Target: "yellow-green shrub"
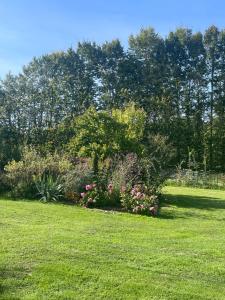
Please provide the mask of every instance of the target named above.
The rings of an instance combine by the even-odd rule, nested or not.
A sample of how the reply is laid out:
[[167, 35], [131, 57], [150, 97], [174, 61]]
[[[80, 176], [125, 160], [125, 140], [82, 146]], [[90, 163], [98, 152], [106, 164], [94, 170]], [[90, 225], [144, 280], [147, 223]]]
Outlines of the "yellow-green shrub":
[[65, 175], [73, 167], [67, 156], [63, 155], [60, 155], [56, 153], [52, 154], [48, 154], [43, 157], [34, 149], [25, 147], [23, 152], [21, 160], [17, 162], [14, 160], [8, 163], [5, 167], [6, 177], [7, 177], [12, 190], [15, 196], [30, 197], [36, 197], [35, 178], [43, 176], [45, 174], [50, 175], [54, 177]]

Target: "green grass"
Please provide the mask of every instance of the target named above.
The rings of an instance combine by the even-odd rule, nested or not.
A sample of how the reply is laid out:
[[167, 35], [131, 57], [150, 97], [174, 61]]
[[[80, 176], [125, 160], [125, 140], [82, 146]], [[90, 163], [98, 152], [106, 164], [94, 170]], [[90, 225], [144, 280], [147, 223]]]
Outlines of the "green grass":
[[96, 210], [89, 210], [76, 207], [57, 204], [44, 204], [37, 202], [4, 200], [0, 199], [0, 299], [116, 299], [175, 299], [179, 300], [202, 299], [225, 299], [225, 191], [184, 188], [168, 187], [165, 191], [167, 198], [159, 218], [153, 218], [116, 212], [107, 212]]

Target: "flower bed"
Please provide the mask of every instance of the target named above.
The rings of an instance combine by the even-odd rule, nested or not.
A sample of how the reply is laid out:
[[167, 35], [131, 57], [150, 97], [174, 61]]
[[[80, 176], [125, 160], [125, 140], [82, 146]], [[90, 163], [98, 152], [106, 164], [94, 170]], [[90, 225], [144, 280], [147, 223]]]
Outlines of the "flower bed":
[[87, 208], [98, 208], [113, 207], [113, 205], [118, 208], [118, 203], [121, 210], [126, 211], [133, 213], [153, 216], [157, 216], [159, 211], [159, 198], [156, 192], [152, 190], [148, 190], [147, 187], [142, 184], [135, 185], [130, 188], [128, 187], [122, 186], [119, 191], [114, 188], [112, 184], [109, 184], [105, 190], [101, 188], [95, 183], [91, 183], [86, 185], [84, 191], [80, 195], [79, 204]]

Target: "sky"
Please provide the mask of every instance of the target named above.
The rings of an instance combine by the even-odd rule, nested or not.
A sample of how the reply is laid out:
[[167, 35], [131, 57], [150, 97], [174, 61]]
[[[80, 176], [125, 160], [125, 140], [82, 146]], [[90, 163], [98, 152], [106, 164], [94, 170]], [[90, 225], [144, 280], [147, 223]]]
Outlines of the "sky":
[[130, 34], [137, 34], [141, 28], [150, 26], [155, 28], [156, 32], [164, 36], [178, 27], [187, 27], [193, 29], [193, 31], [203, 31], [208, 27], [213, 24], [221, 28], [225, 28], [225, 0], [123, 0], [32, 0], [0, 0], [0, 78], [3, 78], [10, 70], [14, 75], [22, 70], [22, 66], [30, 62], [34, 56], [38, 56], [56, 51], [65, 50], [70, 47], [75, 47], [79, 41], [94, 41], [101, 43], [117, 38], [119, 38], [124, 46], [127, 46], [127, 41]]

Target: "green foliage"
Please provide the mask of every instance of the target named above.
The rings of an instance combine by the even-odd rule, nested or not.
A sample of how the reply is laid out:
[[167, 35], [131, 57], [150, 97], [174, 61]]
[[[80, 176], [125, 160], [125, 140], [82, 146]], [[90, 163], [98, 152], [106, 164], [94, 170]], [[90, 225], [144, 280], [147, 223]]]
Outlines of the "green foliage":
[[[145, 160], [143, 165], [143, 158], [139, 158], [135, 153], [128, 154], [122, 158], [114, 158], [103, 161], [100, 169], [97, 175], [93, 173], [89, 159], [75, 159], [73, 166], [66, 156], [60, 156], [56, 153], [42, 156], [34, 149], [25, 148], [20, 161], [13, 161], [6, 165], [5, 169], [7, 177], [11, 186], [12, 193], [16, 197], [26, 197], [33, 198], [40, 195], [42, 201], [56, 201], [64, 196], [64, 198], [80, 204], [86, 207], [96, 207], [101, 208], [108, 207], [112, 208], [121, 207], [130, 211], [135, 211], [139, 204], [130, 197], [130, 203], [133, 203], [131, 209], [124, 204], [124, 189], [129, 192], [138, 183], [148, 183], [145, 171], [148, 165]], [[151, 214], [150, 209], [153, 202], [149, 198], [145, 197], [140, 205], [141, 211], [137, 208], [137, 213]], [[159, 187], [158, 181], [154, 180], [154, 176], [151, 176], [151, 185], [146, 186], [151, 196], [155, 195]]]
[[76, 134], [75, 137], [70, 140], [68, 147], [71, 153], [83, 157], [90, 157], [92, 158], [97, 157], [103, 159], [107, 157], [112, 155], [120, 150], [121, 136], [121, 132], [122, 126], [117, 122], [113, 120], [107, 112], [97, 112], [94, 107], [90, 107], [81, 117], [76, 118], [74, 126]]
[[142, 109], [137, 109], [134, 103], [131, 103], [128, 105], [123, 109], [113, 109], [112, 111], [112, 115], [114, 119], [121, 123], [125, 125], [125, 135], [126, 139], [131, 140], [135, 142], [140, 142], [143, 138], [146, 120], [146, 112]]
[[176, 169], [176, 173], [167, 180], [166, 183], [167, 185], [176, 186], [182, 186], [193, 187], [211, 189], [218, 189], [225, 190], [225, 174], [221, 173], [214, 173], [206, 171], [202, 171], [189, 169], [183, 169], [181, 168], [183, 167], [178, 165]]
[[0, 172], [0, 192], [1, 194], [10, 190], [10, 186], [7, 178], [5, 173], [4, 172]]
[[5, 165], [11, 160], [14, 159], [19, 159], [20, 157], [21, 151], [20, 151], [22, 140], [21, 142], [21, 137], [17, 131], [17, 128], [3, 127], [0, 126], [0, 170], [3, 170]]
[[70, 121], [64, 120], [63, 122], [56, 126], [43, 129], [41, 128], [35, 128], [31, 130], [30, 135], [27, 141], [27, 144], [32, 146], [34, 148], [40, 153], [44, 155], [46, 155], [50, 152], [51, 153], [55, 153], [56, 151], [61, 152], [63, 151], [64, 146], [70, 139], [74, 134], [74, 132], [70, 125]]
[[159, 206], [158, 207], [159, 182], [152, 179], [151, 184], [145, 185], [146, 176], [145, 171], [147, 167], [142, 164], [142, 160], [135, 154], [127, 154], [123, 159], [114, 160], [112, 165], [110, 165], [108, 176], [101, 176], [106, 173], [99, 173], [97, 179], [97, 183], [87, 183], [81, 194], [81, 198], [79, 202], [86, 207], [98, 207], [102, 208], [107, 207], [120, 207], [127, 211], [149, 215], [157, 215]]
[[35, 177], [34, 180], [36, 188], [37, 188], [38, 194], [41, 198], [39, 199], [44, 202], [57, 201], [59, 201], [63, 196], [63, 186], [61, 182], [61, 178], [59, 177], [55, 178], [51, 175], [44, 175], [40, 177]]
[[62, 178], [65, 192], [66, 196], [69, 198], [74, 195], [76, 200], [76, 194], [80, 195], [80, 194], [84, 189], [85, 185], [89, 182], [93, 182], [94, 180], [94, 175], [92, 170], [90, 161], [86, 160], [85, 161], [79, 160], [72, 169], [67, 172]]
[[143, 110], [135, 108], [136, 107], [132, 104], [121, 110], [113, 110], [111, 114], [107, 112], [97, 111], [92, 107], [85, 113], [76, 119], [74, 126], [75, 136], [69, 141], [68, 148], [70, 153], [83, 157], [88, 157], [93, 159], [93, 169], [97, 172], [99, 165], [99, 160], [103, 160], [109, 157], [115, 156], [118, 153], [125, 153], [132, 150], [140, 153], [141, 148], [139, 143], [143, 137], [146, 116]]
[[[100, 45], [88, 42], [78, 44], [77, 50], [71, 49], [35, 58], [16, 77], [9, 73], [0, 83], [0, 170], [8, 161], [20, 159], [20, 149], [25, 145], [31, 145], [44, 154], [61, 150], [69, 143], [68, 150], [75, 155], [92, 158], [95, 174], [101, 161], [118, 153], [123, 154], [133, 152], [146, 157], [151, 151], [151, 145], [148, 141], [149, 136], [165, 136], [173, 147], [174, 158], [171, 162], [173, 166], [184, 160], [184, 166], [188, 168], [189, 149], [193, 149], [199, 167], [221, 172], [225, 171], [225, 110], [224, 106], [225, 72], [225, 31], [211, 25], [204, 33], [194, 32], [187, 28], [178, 28], [163, 38], [152, 28], [143, 28], [135, 35], [129, 36], [129, 49], [125, 50], [117, 39]], [[129, 104], [131, 100], [134, 104]]]
[[90, 184], [86, 184], [85, 188], [81, 194], [80, 193], [81, 197], [79, 203], [83, 206], [89, 208], [97, 207], [98, 208], [111, 208], [116, 209], [114, 208], [120, 207], [120, 193], [116, 190], [113, 189], [111, 184], [108, 185], [108, 187], [102, 187], [101, 184], [97, 183], [94, 183]]
[[125, 156], [125, 157], [115, 160], [112, 168], [112, 172], [109, 181], [113, 186], [115, 190], [119, 191], [124, 187], [129, 189], [135, 184], [141, 181], [142, 173], [140, 162], [136, 154], [130, 153]]
[[99, 207], [101, 207], [103, 203], [102, 202], [103, 198], [104, 200], [104, 193], [99, 189], [95, 183], [91, 183], [93, 184], [87, 184], [85, 187], [85, 191], [81, 193], [81, 195], [80, 204], [88, 208]]
[[[165, 161], [161, 161], [159, 156], [153, 153], [151, 156], [138, 157], [135, 153], [131, 153], [113, 163], [116, 163], [112, 169], [112, 172], [109, 180], [118, 191], [123, 187], [130, 189], [136, 184], [141, 183], [148, 187], [148, 189], [152, 191], [152, 193], [157, 193], [161, 188], [168, 177], [169, 173], [165, 167], [168, 163]], [[164, 153], [165, 148], [161, 153]]]
[[14, 160], [8, 163], [5, 167], [6, 176], [8, 180], [12, 190], [15, 196], [34, 198], [36, 195], [35, 177], [41, 177], [46, 174], [54, 177], [61, 176], [67, 173], [72, 168], [72, 164], [66, 156], [60, 155], [56, 153], [47, 155], [43, 157], [36, 150], [25, 147], [23, 152], [21, 160], [17, 162]]
[[123, 138], [121, 142], [121, 148], [122, 152], [132, 152], [142, 154], [140, 153], [144, 150], [140, 143], [143, 141], [144, 132], [146, 123], [146, 116], [147, 118], [146, 112], [142, 109], [137, 108], [134, 103], [130, 103], [123, 109], [113, 109], [112, 112], [112, 117], [119, 123], [123, 125], [124, 125], [124, 129]]
[[146, 144], [146, 152], [144, 156], [140, 159], [140, 165], [142, 169], [142, 181], [151, 189], [156, 191], [160, 189], [171, 172], [169, 168], [168, 168], [174, 155], [174, 150], [173, 146], [169, 143], [167, 138], [160, 135], [152, 135], [147, 138]]
[[140, 184], [132, 186], [132, 189], [124, 189], [121, 193], [121, 203], [122, 207], [126, 210], [134, 213], [141, 214], [156, 216], [158, 214], [159, 206], [158, 196], [153, 192], [152, 195], [146, 186]]

